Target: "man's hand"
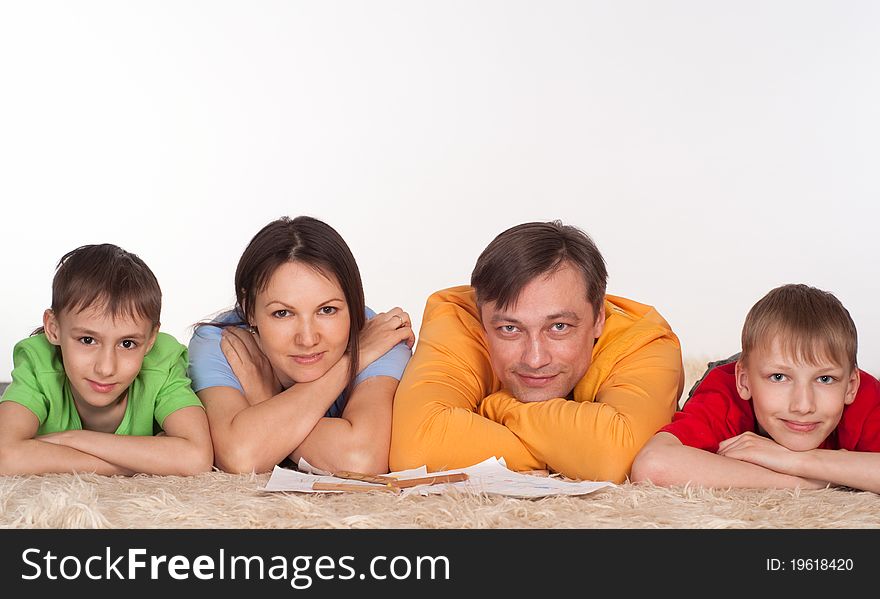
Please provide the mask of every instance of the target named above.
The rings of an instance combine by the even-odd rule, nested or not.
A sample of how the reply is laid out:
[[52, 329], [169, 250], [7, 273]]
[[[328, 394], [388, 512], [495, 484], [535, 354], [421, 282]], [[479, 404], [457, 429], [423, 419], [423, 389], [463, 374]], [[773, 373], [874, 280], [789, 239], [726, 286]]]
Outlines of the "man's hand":
[[235, 375], [243, 388], [245, 397], [250, 405], [256, 405], [278, 394], [281, 390], [281, 386], [268, 359], [259, 347], [257, 333], [238, 327], [225, 327], [222, 332], [221, 348]]
[[[771, 439], [760, 436], [753, 432], [749, 431], [723, 441], [719, 444], [718, 455], [754, 464], [784, 474], [801, 477], [798, 465], [803, 452], [793, 451], [777, 443]], [[824, 481], [814, 480], [808, 480], [809, 485], [805, 488], [820, 489], [826, 487], [828, 483]]]

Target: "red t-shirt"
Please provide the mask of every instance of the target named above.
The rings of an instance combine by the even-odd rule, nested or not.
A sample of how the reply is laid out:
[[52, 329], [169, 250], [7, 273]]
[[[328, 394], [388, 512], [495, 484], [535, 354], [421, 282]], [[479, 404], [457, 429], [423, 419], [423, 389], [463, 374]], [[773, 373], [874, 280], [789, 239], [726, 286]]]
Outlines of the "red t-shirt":
[[[672, 422], [659, 430], [675, 435], [685, 445], [717, 453], [720, 442], [748, 431], [757, 432], [758, 428], [751, 401], [740, 399], [735, 386], [735, 361], [715, 368], [707, 375], [682, 410], [675, 413]], [[839, 424], [821, 445], [820, 449], [844, 449], [854, 451], [880, 452], [880, 382], [860, 369], [860, 385], [854, 401], [845, 407]]]

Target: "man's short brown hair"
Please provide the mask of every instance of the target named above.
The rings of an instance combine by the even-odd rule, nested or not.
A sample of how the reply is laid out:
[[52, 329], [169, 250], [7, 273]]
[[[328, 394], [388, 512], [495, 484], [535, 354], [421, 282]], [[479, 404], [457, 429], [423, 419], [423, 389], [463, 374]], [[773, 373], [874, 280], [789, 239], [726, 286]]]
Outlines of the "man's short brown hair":
[[494, 301], [501, 310], [514, 303], [527, 284], [537, 277], [550, 275], [568, 262], [583, 273], [589, 301], [597, 318], [602, 307], [606, 291], [607, 271], [604, 259], [591, 238], [577, 227], [562, 224], [559, 220], [548, 222], [530, 222], [514, 226], [499, 234], [483, 251], [477, 261], [471, 277], [471, 284], [475, 290], [478, 305]]
[[742, 354], [740, 358], [745, 364], [750, 353], [757, 348], [766, 348], [774, 338], [778, 339], [783, 352], [804, 363], [815, 364], [822, 358], [828, 359], [843, 367], [856, 368], [857, 334], [855, 325], [848, 311], [832, 293], [802, 284], [788, 284], [771, 290], [751, 308], [744, 322], [742, 333]]

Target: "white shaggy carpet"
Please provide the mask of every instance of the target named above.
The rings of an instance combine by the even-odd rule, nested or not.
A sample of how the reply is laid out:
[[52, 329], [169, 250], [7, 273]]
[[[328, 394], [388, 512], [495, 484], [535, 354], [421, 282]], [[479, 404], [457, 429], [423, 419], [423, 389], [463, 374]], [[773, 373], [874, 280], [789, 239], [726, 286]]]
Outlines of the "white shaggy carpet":
[[269, 475], [233, 475], [216, 472], [190, 478], [143, 476], [113, 478], [96, 475], [53, 475], [0, 478], [0, 528], [368, 528], [396, 529], [407, 528], [702, 528], [880, 528], [880, 495], [836, 489], [813, 491], [765, 490], [713, 490], [689, 487], [668, 489], [647, 485], [626, 484], [579, 497], [553, 497], [535, 500], [458, 493], [440, 496], [395, 496], [387, 494], [293, 494], [260, 492]]

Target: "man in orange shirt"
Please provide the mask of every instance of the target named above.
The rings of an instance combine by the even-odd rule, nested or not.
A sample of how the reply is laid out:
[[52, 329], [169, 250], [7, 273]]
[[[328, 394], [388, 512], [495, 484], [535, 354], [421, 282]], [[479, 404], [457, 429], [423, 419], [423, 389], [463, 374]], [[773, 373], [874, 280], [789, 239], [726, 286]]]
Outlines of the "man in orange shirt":
[[469, 285], [437, 291], [427, 301], [416, 350], [402, 378], [394, 400], [390, 464], [392, 471], [426, 465], [430, 471], [469, 466], [493, 456], [502, 457], [513, 471], [547, 469], [577, 479], [624, 481], [640, 448], [661, 427], [671, 421], [684, 381], [679, 340], [655, 308], [605, 293], [607, 274], [603, 257], [591, 239], [580, 229], [556, 221], [519, 224], [499, 234], [479, 256]]

